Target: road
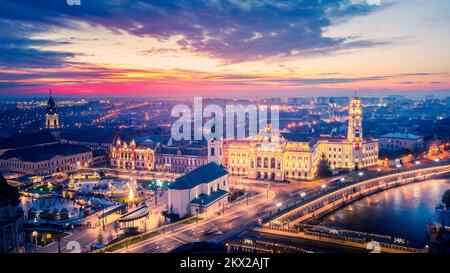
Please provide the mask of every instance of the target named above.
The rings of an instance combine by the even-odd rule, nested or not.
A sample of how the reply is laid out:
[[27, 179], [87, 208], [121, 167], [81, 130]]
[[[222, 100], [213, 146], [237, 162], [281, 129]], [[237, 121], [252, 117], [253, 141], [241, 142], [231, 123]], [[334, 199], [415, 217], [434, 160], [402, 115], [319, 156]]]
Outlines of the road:
[[[108, 217], [104, 232], [101, 226], [93, 228], [82, 227], [76, 228], [70, 233], [70, 235], [65, 237], [60, 240], [61, 252], [63, 253], [78, 252], [78, 251], [68, 247], [70, 242], [74, 242], [80, 245], [80, 250], [84, 248], [89, 248], [90, 245], [95, 242], [98, 242], [100, 231], [102, 232], [102, 236], [105, 242], [110, 237], [114, 238], [116, 234], [115, 231], [115, 226], [114, 222], [121, 216], [117, 214], [113, 214]], [[54, 240], [54, 242], [36, 250], [36, 252], [41, 253], [58, 253], [58, 242]]]
[[[244, 199], [238, 204], [226, 209], [224, 213], [212, 216], [205, 220], [201, 220], [197, 223], [186, 224], [180, 223], [161, 231], [161, 234], [118, 251], [116, 252], [146, 253], [161, 252], [168, 252], [186, 243], [201, 241], [224, 241], [234, 237], [248, 229], [259, 225], [258, 220], [264, 218], [278, 214], [289, 208], [314, 198], [323, 191], [331, 190], [333, 186], [328, 182], [336, 180], [336, 177], [328, 180], [309, 182], [275, 183], [268, 183], [260, 181], [230, 177], [230, 188], [234, 185], [238, 188], [249, 190], [250, 188], [253, 192], [260, 193], [253, 199], [248, 200]], [[62, 243], [69, 240], [77, 240], [83, 245], [88, 245], [93, 242], [98, 238], [98, 229], [94, 230], [86, 230], [63, 239]], [[107, 229], [111, 230], [113, 226], [107, 225]], [[51, 245], [49, 249], [55, 250]]]
[[[198, 223], [186, 224], [181, 224], [167, 230], [165, 233], [125, 248], [117, 252], [144, 253], [154, 253], [159, 252], [166, 253], [184, 244], [193, 242], [204, 241], [214, 242], [223, 241], [231, 238], [253, 226], [259, 225], [258, 220], [269, 216], [286, 207], [284, 204], [290, 205], [303, 199], [297, 194], [292, 194], [294, 191], [298, 193], [303, 192], [310, 193], [317, 190], [323, 182], [297, 182], [289, 184], [279, 183], [270, 183], [270, 188], [268, 188], [266, 183], [260, 181], [245, 179], [239, 179], [246, 189], [252, 187], [252, 191], [259, 193], [257, 197], [248, 201], [244, 199], [238, 204], [232, 206], [225, 210], [225, 214], [215, 215]], [[232, 186], [234, 182], [230, 182], [230, 186]], [[237, 188], [242, 188], [238, 184]]]

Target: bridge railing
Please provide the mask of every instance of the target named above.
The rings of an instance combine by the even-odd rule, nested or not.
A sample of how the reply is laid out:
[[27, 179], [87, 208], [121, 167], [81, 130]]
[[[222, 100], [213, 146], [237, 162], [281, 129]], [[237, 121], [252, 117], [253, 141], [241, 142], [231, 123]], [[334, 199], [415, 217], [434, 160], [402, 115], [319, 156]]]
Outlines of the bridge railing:
[[[334, 205], [344, 205], [355, 200], [382, 190], [425, 179], [444, 173], [450, 172], [450, 165], [445, 165], [441, 166], [438, 166], [393, 174], [359, 182], [319, 196], [315, 199], [305, 203], [300, 203], [298, 206], [291, 208], [286, 212], [276, 216], [264, 223], [264, 227], [270, 225], [274, 222], [283, 223], [286, 219], [288, 223], [293, 219], [297, 219], [297, 222], [318, 216], [315, 212], [330, 204], [334, 204], [328, 211], [338, 208]], [[310, 216], [305, 218], [305, 215]]]
[[[387, 240], [391, 241], [393, 240], [392, 236], [383, 235], [377, 234], [371, 234], [360, 232], [348, 230], [340, 230], [336, 232], [339, 234], [334, 234], [321, 232], [312, 230], [312, 229], [317, 228], [322, 228], [324, 227], [309, 225], [297, 225], [297, 228], [289, 227], [278, 227], [274, 226], [267, 228], [271, 230], [292, 233], [293, 236], [297, 236], [301, 237], [303, 236], [316, 238], [318, 240], [322, 240], [326, 239], [333, 243], [342, 244], [347, 244], [349, 243], [354, 244], [358, 247], [363, 248], [367, 248], [367, 244], [372, 241], [374, 241], [378, 243], [381, 249], [379, 250], [389, 251], [393, 251], [413, 253], [417, 253], [424, 252], [424, 250], [403, 245], [395, 244], [387, 242], [383, 242], [383, 240]], [[359, 236], [351, 236], [352, 233]]]

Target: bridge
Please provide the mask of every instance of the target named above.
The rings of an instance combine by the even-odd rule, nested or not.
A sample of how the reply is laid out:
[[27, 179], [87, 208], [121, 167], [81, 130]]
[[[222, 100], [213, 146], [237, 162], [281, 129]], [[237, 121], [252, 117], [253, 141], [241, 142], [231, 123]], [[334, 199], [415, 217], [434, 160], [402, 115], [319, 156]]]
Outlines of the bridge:
[[353, 184], [334, 189], [330, 192], [324, 192], [318, 195], [311, 200], [290, 208], [286, 211], [272, 217], [263, 222], [260, 227], [254, 230], [276, 236], [294, 238], [299, 238], [321, 242], [326, 242], [334, 244], [362, 249], [371, 249], [382, 252], [394, 252], [409, 253], [426, 252], [428, 249], [417, 249], [408, 247], [408, 242], [401, 238], [395, 238], [391, 236], [366, 233], [348, 230], [339, 230], [305, 224], [305, 222], [318, 219], [354, 201], [365, 197], [372, 194], [396, 187], [437, 177], [450, 173], [450, 164], [447, 164], [391, 174], [363, 181], [357, 182]]
[[310, 201], [299, 205], [285, 212], [275, 216], [264, 222], [263, 226], [267, 228], [278, 226], [291, 225], [304, 222], [308, 220], [314, 220], [319, 218], [354, 201], [372, 194], [377, 193], [392, 188], [436, 177], [450, 172], [450, 164], [446, 165], [436, 166], [387, 175], [359, 182], [340, 188], [328, 193], [321, 195]]

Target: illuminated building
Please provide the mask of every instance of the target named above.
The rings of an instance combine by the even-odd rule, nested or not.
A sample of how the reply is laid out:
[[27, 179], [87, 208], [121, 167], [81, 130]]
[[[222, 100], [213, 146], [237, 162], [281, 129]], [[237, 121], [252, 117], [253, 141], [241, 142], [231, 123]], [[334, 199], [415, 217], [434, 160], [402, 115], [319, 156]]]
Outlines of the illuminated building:
[[212, 162], [210, 162], [176, 179], [173, 183], [169, 184], [169, 213], [178, 215], [181, 218], [191, 215], [197, 215], [202, 214], [202, 216], [207, 217], [219, 209], [224, 207], [228, 202], [229, 187], [228, 180], [228, 172], [224, 167]]
[[58, 142], [59, 134], [59, 121], [55, 102], [50, 94], [46, 109], [46, 131], [35, 134], [31, 137], [24, 135], [15, 137], [22, 140], [0, 151], [0, 172], [5, 173], [15, 173], [27, 175], [43, 175], [74, 170], [78, 168], [90, 166], [92, 164], [93, 154], [92, 150], [88, 147], [84, 145], [75, 145]]
[[210, 140], [207, 145], [190, 143], [168, 145], [160, 142], [150, 140], [137, 143], [133, 140], [128, 143], [119, 139], [112, 145], [110, 162], [113, 167], [128, 169], [141, 169], [185, 173], [210, 162], [226, 165], [231, 175], [243, 176], [255, 179], [264, 179], [280, 181], [287, 179], [312, 180], [315, 176], [319, 159], [323, 152], [329, 161], [332, 169], [355, 169], [364, 168], [376, 165], [378, 160], [378, 140], [363, 138], [362, 117], [362, 110], [361, 99], [354, 97], [349, 104], [348, 130], [347, 139], [326, 138], [322, 139], [315, 139], [308, 135], [273, 130], [270, 126], [255, 136], [242, 140]]
[[50, 92], [50, 96], [47, 103], [46, 113], [45, 126], [46, 129], [56, 129], [60, 127], [58, 115], [56, 109], [56, 105], [54, 100], [51, 94], [51, 90]]
[[81, 145], [59, 144], [60, 143], [40, 146], [28, 147], [9, 150], [4, 153], [0, 156], [0, 172], [38, 175], [42, 175], [55, 173], [69, 171], [82, 167], [90, 166], [93, 154], [91, 150], [86, 146]]
[[210, 160], [223, 164], [227, 167], [231, 175], [244, 176], [254, 179], [264, 179], [280, 181], [288, 179], [311, 180], [315, 178], [317, 167], [320, 158], [323, 153], [330, 163], [332, 169], [355, 169], [364, 168], [376, 165], [378, 160], [378, 141], [373, 139], [364, 139], [362, 127], [362, 107], [360, 98], [354, 97], [349, 104], [348, 130], [347, 139], [337, 139], [333, 138], [323, 139], [313, 139], [309, 136], [293, 133], [274, 131], [270, 126], [255, 136], [244, 140], [223, 140], [224, 154], [221, 161], [211, 155], [217, 151], [218, 144], [210, 145], [209, 150]]
[[183, 143], [169, 144], [164, 141], [153, 140], [149, 138], [139, 142], [132, 140], [128, 143], [119, 139], [111, 146], [110, 157], [110, 162], [111, 166], [124, 169], [136, 169], [158, 171], [164, 171], [178, 173], [183, 173], [188, 172], [198, 167], [208, 163], [207, 151], [207, 147], [201, 143]]

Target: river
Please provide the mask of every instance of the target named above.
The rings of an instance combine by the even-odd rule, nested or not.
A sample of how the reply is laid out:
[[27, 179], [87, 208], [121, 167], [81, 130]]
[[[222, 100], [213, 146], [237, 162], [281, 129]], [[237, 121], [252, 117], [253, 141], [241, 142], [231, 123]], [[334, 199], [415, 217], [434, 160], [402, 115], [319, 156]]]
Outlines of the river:
[[392, 189], [366, 197], [328, 215], [321, 221], [320, 225], [340, 229], [347, 229], [365, 232], [389, 235], [402, 238], [409, 241], [410, 246], [422, 248], [426, 244], [427, 224], [434, 212], [435, 207], [440, 203], [443, 193], [450, 188], [450, 179], [434, 179], [418, 183], [415, 183]]

